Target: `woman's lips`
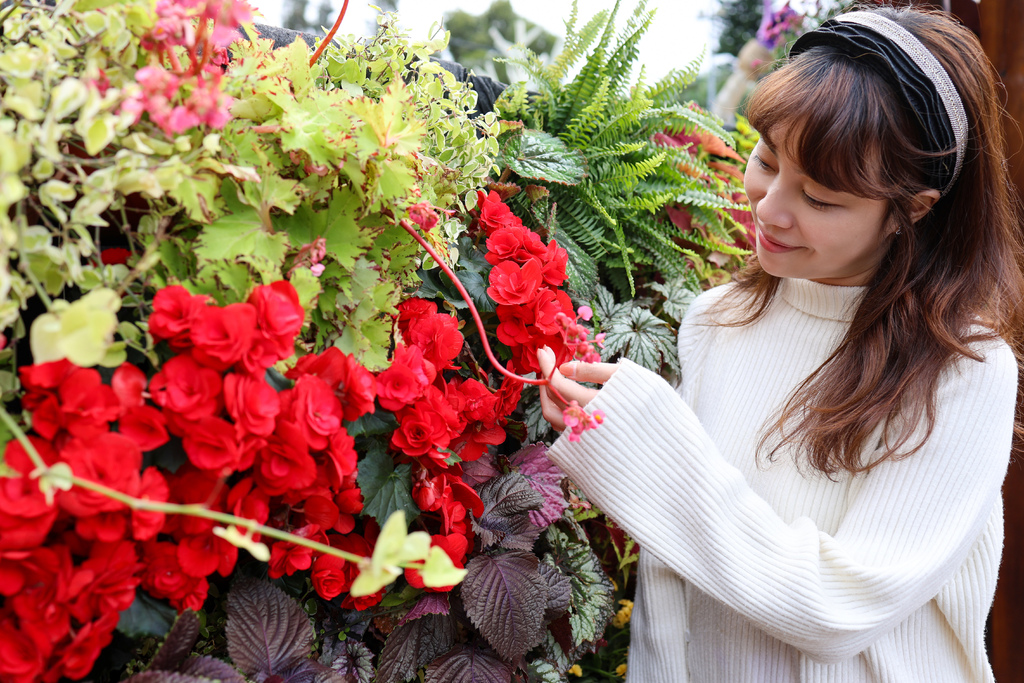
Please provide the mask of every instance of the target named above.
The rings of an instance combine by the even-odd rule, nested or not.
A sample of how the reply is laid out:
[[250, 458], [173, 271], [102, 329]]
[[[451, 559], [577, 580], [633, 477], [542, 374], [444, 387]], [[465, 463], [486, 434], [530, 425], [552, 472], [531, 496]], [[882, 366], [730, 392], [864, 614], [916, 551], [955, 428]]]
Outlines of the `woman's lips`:
[[758, 244], [767, 251], [773, 253], [785, 253], [795, 250], [799, 248], [774, 241], [769, 237], [758, 227], [757, 234]]

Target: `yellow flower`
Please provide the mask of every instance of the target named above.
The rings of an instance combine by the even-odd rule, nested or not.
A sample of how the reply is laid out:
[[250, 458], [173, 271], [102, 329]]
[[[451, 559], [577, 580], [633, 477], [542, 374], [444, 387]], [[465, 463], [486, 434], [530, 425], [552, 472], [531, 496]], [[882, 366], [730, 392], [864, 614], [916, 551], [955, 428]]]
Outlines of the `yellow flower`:
[[621, 664], [616, 668], [615, 672], [619, 677], [625, 678], [627, 670], [627, 664]]
[[619, 601], [621, 607], [612, 620], [612, 625], [617, 628], [623, 628], [629, 623], [633, 606], [633, 602], [629, 600], [624, 599]]
[[581, 668], [579, 664], [575, 664], [571, 667], [570, 667], [567, 673], [572, 674], [578, 677], [582, 677], [583, 673]]

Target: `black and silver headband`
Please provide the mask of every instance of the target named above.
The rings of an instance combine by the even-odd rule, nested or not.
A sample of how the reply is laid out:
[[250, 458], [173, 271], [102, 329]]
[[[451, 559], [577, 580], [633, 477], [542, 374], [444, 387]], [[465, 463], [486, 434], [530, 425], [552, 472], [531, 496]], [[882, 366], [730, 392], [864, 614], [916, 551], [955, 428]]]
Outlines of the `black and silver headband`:
[[955, 160], [949, 154], [936, 158], [929, 168], [929, 185], [945, 195], [954, 184], [961, 170], [966, 146], [968, 123], [962, 101], [948, 74], [934, 55], [912, 34], [894, 21], [872, 12], [857, 11], [844, 14], [824, 23], [817, 29], [801, 36], [789, 51], [792, 57], [812, 47], [823, 45], [838, 49], [852, 58], [875, 57], [866, 61], [873, 66], [886, 65], [883, 75], [897, 83], [926, 134], [926, 147], [929, 152], [941, 153], [955, 148]]

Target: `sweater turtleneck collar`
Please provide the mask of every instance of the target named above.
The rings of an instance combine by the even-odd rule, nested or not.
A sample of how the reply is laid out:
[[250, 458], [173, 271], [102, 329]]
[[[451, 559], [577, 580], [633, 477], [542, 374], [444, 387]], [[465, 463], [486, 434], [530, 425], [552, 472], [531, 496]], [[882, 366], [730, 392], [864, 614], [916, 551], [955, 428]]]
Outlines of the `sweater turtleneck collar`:
[[778, 295], [789, 305], [811, 316], [839, 322], [851, 322], [867, 288], [863, 286], [839, 286], [822, 284], [810, 280], [785, 278], [781, 281]]

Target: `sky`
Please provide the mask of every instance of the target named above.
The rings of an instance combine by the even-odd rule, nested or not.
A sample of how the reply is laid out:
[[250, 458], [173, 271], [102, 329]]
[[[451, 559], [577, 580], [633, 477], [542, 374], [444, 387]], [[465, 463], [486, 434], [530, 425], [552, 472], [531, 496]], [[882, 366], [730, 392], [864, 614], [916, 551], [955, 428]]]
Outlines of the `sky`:
[[[651, 27], [640, 43], [640, 61], [645, 64], [648, 82], [653, 82], [674, 68], [683, 66], [704, 54], [706, 47], [714, 47], [715, 39], [710, 16], [717, 8], [716, 0], [649, 0], [648, 7], [657, 10]], [[475, 14], [483, 13], [489, 0], [398, 0], [399, 23], [416, 39], [427, 39], [432, 24], [441, 20], [446, 12], [460, 9]], [[564, 21], [569, 17], [572, 0], [510, 0], [516, 13], [559, 37], [564, 36]], [[341, 29], [343, 33], [367, 34], [377, 12], [367, 0], [351, 0]], [[264, 15], [266, 24], [280, 25], [283, 0], [249, 0]], [[599, 11], [614, 6], [614, 0], [579, 0], [578, 27]], [[621, 26], [636, 6], [636, 0], [623, 0], [617, 24]], [[310, 0], [311, 10], [319, 4], [316, 0]], [[333, 0], [340, 11], [342, 0]]]

